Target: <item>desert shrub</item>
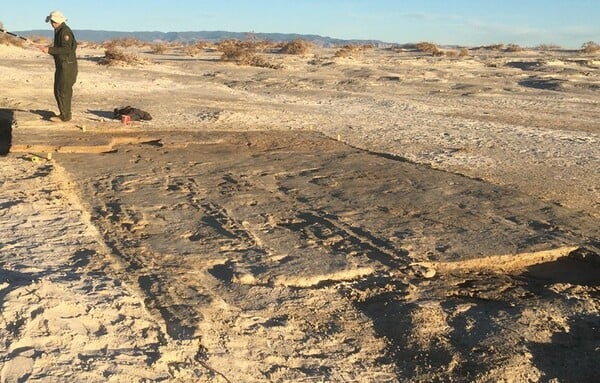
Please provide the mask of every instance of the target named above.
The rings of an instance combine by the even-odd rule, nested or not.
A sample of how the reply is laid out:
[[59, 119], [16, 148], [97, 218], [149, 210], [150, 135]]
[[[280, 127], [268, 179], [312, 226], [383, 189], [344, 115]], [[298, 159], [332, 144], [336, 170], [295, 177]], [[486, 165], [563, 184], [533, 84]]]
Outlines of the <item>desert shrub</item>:
[[461, 58], [468, 57], [470, 54], [468, 49], [467, 48], [463, 48], [459, 50], [452, 50], [444, 51], [443, 54], [450, 58]]
[[301, 55], [306, 54], [310, 51], [312, 47], [312, 43], [299, 39], [292, 41], [281, 44], [279, 51], [280, 53], [294, 55]]
[[523, 51], [523, 47], [522, 49], [518, 44], [508, 44], [504, 50], [507, 52], [519, 52]]
[[238, 40], [234, 39], [230, 39], [228, 40], [224, 40], [218, 43], [217, 47], [222, 53], [227, 55], [232, 56], [236, 54], [241, 51], [249, 51], [256, 52], [255, 44], [251, 42]]
[[554, 44], [540, 44], [535, 48], [536, 50], [547, 51], [554, 51], [559, 50], [562, 48], [558, 45]]
[[147, 62], [146, 60], [142, 59], [135, 55], [127, 53], [118, 48], [114, 47], [111, 47], [105, 50], [105, 56], [99, 62], [100, 65], [113, 66], [119, 66], [136, 65], [143, 64]]
[[493, 45], [489, 45], [481, 47], [482, 49], [489, 50], [498, 51], [504, 49], [504, 44], [491, 44]]
[[442, 56], [444, 53], [439, 49], [437, 45], [429, 42], [420, 42], [415, 46], [418, 51], [431, 54], [433, 56]]
[[599, 51], [600, 51], [600, 45], [593, 41], [590, 41], [583, 44], [581, 49], [582, 53], [590, 54], [591, 53], [595, 53]]
[[131, 38], [121, 38], [119, 39], [115, 39], [104, 42], [102, 45], [105, 49], [109, 49], [119, 47], [124, 48], [137, 47], [141, 47], [147, 44], [139, 40]]
[[164, 43], [156, 43], [151, 46], [151, 53], [156, 54], [164, 54], [167, 50], [167, 45]]
[[270, 62], [263, 57], [256, 54], [255, 54], [245, 57], [238, 61], [238, 65], [247, 65], [251, 66], [267, 68], [276, 69], [282, 69], [281, 65], [274, 64]]
[[337, 58], [350, 57], [361, 54], [365, 51], [369, 49], [372, 49], [374, 47], [371, 45], [345, 45], [338, 49], [333, 56]]
[[265, 44], [262, 42], [258, 42], [234, 40], [225, 40], [218, 44], [218, 49], [222, 52], [221, 61], [234, 62], [240, 65], [246, 65], [276, 69], [281, 67], [270, 63], [263, 57], [259, 56], [258, 52], [265, 50]]
[[202, 49], [197, 47], [196, 45], [188, 45], [183, 48], [183, 52], [186, 56], [190, 56], [192, 57], [196, 55], [201, 52]]
[[255, 44], [251, 42], [246, 42], [238, 40], [224, 40], [218, 44], [218, 49], [222, 52], [221, 61], [237, 61], [244, 57], [246, 57], [255, 54], [257, 51]]
[[182, 51], [185, 55], [193, 57], [194, 56], [198, 54], [206, 48], [210, 46], [210, 43], [209, 43], [205, 41], [196, 41], [195, 43], [189, 44], [184, 46]]

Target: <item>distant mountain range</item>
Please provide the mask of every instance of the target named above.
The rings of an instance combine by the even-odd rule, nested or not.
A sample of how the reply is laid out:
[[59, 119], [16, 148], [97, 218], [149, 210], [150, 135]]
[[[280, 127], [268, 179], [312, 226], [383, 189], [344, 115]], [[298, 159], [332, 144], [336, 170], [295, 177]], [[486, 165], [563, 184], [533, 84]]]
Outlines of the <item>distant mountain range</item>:
[[[327, 46], [350, 44], [372, 44], [376, 46], [389, 46], [394, 44], [387, 43], [377, 40], [347, 40], [327, 37], [318, 35], [306, 34], [266, 33], [253, 33], [218, 31], [176, 32], [126, 32], [95, 30], [74, 30], [75, 35], [79, 41], [96, 42], [102, 42], [115, 39], [130, 38], [136, 39], [141, 41], [156, 42], [191, 42], [200, 40], [207, 41], [216, 42], [228, 39], [246, 40], [250, 38], [261, 40], [276, 41], [290, 41], [298, 39], [306, 40], [318, 45]], [[33, 30], [14, 32], [24, 36], [40, 36], [52, 38], [53, 34], [52, 30], [47, 30]]]

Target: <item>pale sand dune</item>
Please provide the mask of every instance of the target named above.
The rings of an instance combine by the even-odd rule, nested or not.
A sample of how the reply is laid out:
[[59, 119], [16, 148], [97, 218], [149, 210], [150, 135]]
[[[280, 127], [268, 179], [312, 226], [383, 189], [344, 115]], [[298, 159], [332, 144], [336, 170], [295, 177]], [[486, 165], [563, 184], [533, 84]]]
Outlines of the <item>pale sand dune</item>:
[[[75, 87], [74, 122], [56, 127], [40, 118], [55, 109], [52, 91], [53, 62], [35, 50], [0, 46], [0, 129], [12, 132], [12, 153], [0, 159], [0, 341], [0, 382], [38, 381], [51, 382], [265, 382], [594, 381], [599, 357], [600, 147], [600, 59], [571, 52], [473, 52], [470, 58], [432, 58], [413, 52], [368, 50], [348, 58], [334, 58], [334, 50], [322, 49], [306, 56], [268, 55], [284, 68], [275, 70], [219, 62], [219, 52], [206, 51], [193, 58], [174, 50], [160, 56], [138, 52], [149, 64], [110, 68], [96, 64], [103, 50], [80, 48], [80, 77]], [[111, 119], [113, 108], [132, 104], [153, 114], [153, 121], [124, 125]]]

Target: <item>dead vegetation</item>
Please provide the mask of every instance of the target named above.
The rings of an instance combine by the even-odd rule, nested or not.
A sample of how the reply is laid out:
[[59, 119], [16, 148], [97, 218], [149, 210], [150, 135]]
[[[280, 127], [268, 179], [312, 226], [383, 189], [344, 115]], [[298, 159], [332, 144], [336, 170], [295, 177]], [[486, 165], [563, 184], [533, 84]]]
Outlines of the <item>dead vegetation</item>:
[[269, 62], [265, 57], [261, 55], [268, 47], [272, 47], [274, 44], [263, 41], [251, 41], [229, 40], [224, 40], [217, 45], [217, 49], [222, 52], [221, 60], [227, 62], [234, 62], [239, 65], [244, 65], [276, 69], [281, 69], [280, 65]]
[[561, 47], [559, 45], [555, 44], [540, 44], [534, 49], [541, 51], [557, 51], [561, 50]]
[[142, 65], [147, 63], [146, 59], [141, 58], [134, 54], [124, 52], [123, 50], [115, 46], [111, 46], [105, 50], [105, 56], [98, 62], [100, 65], [113, 66], [123, 66]]
[[197, 55], [204, 50], [210, 47], [211, 47], [212, 44], [208, 42], [204, 41], [197, 41], [193, 43], [185, 45], [182, 50], [184, 55], [188, 56], [193, 57]]
[[500, 51], [504, 49], [504, 44], [500, 43], [498, 44], [494, 44], [480, 47], [480, 49], [494, 51]]
[[439, 56], [443, 56], [444, 54], [439, 48], [436, 44], [428, 42], [421, 42], [416, 44], [416, 48], [419, 52], [428, 53], [435, 57]]
[[590, 42], [587, 42], [582, 45], [581, 52], [587, 54], [593, 54], [599, 52], [600, 52], [600, 45], [597, 43], [593, 41], [588, 41]]
[[167, 44], [160, 42], [161, 43], [156, 43], [151, 45], [151, 47], [150, 52], [154, 54], [165, 54], [168, 49], [169, 48]]
[[355, 57], [363, 54], [366, 50], [373, 49], [373, 45], [354, 45], [345, 45], [336, 51], [334, 55], [335, 58], [346, 58]]
[[449, 58], [464, 58], [470, 56], [470, 52], [469, 49], [464, 47], [456, 49], [452, 49], [444, 50], [440, 49], [438, 45], [428, 42], [422, 42], [415, 45], [414, 47], [417, 51], [430, 54], [435, 57], [440, 57], [445, 56]]
[[470, 56], [470, 54], [469, 49], [465, 48], [461, 48], [458, 50], [450, 50], [443, 52], [447, 57], [452, 58], [464, 58]]
[[113, 39], [105, 42], [101, 45], [106, 49], [117, 48], [123, 48], [144, 47], [149, 43], [141, 41], [137, 39], [129, 38], [120, 38], [118, 39]]
[[520, 52], [524, 50], [524, 49], [517, 44], [511, 43], [512, 44], [508, 44], [504, 50], [506, 52]]
[[298, 39], [291, 41], [278, 44], [279, 53], [285, 54], [296, 55], [302, 55], [306, 54], [310, 52], [312, 48], [312, 44], [304, 40]]

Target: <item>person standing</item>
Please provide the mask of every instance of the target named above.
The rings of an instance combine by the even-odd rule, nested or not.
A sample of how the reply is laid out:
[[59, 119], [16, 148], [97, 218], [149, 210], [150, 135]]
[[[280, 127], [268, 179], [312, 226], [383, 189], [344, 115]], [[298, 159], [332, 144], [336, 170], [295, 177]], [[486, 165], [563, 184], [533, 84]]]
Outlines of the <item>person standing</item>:
[[46, 22], [51, 24], [54, 30], [54, 41], [53, 46], [47, 47], [39, 47], [42, 51], [53, 56], [55, 62], [54, 93], [60, 114], [49, 119], [54, 122], [65, 122], [71, 120], [72, 116], [71, 107], [73, 92], [73, 86], [76, 81], [78, 73], [78, 68], [76, 54], [77, 42], [73, 33], [70, 27], [66, 25], [67, 18], [59, 11], [52, 11], [46, 18]]

